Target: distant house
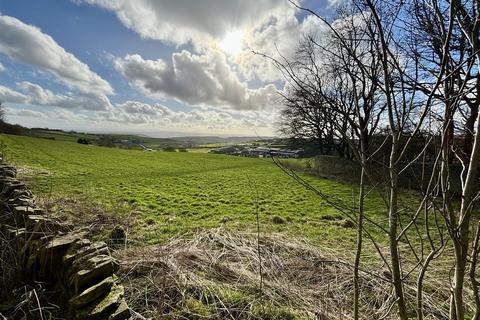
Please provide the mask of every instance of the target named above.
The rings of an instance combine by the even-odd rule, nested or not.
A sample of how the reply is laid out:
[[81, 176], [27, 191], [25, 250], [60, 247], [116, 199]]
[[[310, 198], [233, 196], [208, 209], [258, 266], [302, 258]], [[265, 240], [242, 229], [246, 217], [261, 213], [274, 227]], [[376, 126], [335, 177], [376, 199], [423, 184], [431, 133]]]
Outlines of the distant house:
[[209, 153], [222, 154], [227, 154], [239, 156], [250, 157], [264, 158], [268, 157], [287, 158], [299, 158], [302, 154], [304, 150], [298, 149], [299, 150], [294, 150], [283, 148], [268, 148], [264, 147], [250, 148], [244, 148], [239, 150], [236, 146], [228, 146], [210, 150]]
[[260, 148], [249, 149], [250, 156], [262, 158], [270, 156], [273, 149], [258, 147]]
[[273, 156], [281, 158], [298, 158], [302, 155], [303, 151], [304, 150], [299, 149], [295, 150], [285, 149], [279, 149], [281, 150], [271, 152], [272, 156]]
[[303, 152], [301, 149], [295, 150], [275, 148], [264, 148], [258, 147], [260, 148], [245, 149], [240, 152], [240, 155], [245, 156], [264, 158], [265, 157], [291, 158], [299, 158]]

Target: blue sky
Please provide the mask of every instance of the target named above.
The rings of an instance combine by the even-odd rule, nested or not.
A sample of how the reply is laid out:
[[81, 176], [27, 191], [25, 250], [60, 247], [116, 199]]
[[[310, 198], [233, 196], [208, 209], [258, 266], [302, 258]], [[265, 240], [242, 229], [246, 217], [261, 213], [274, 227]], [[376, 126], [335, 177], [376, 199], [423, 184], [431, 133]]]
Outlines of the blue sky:
[[[102, 132], [136, 132], [159, 136], [199, 134], [204, 135], [275, 135], [280, 106], [276, 90], [282, 90], [283, 82], [277, 71], [264, 59], [251, 53], [251, 49], [275, 55], [275, 45], [286, 55], [292, 54], [300, 34], [321, 29], [320, 22], [295, 9], [288, 1], [276, 0], [194, 0], [190, 1], [162, 0], [14, 0], [0, 0], [0, 100], [5, 104], [8, 121], [32, 127], [45, 127]], [[311, 7], [324, 15], [333, 11], [327, 2], [307, 1], [302, 4]]]

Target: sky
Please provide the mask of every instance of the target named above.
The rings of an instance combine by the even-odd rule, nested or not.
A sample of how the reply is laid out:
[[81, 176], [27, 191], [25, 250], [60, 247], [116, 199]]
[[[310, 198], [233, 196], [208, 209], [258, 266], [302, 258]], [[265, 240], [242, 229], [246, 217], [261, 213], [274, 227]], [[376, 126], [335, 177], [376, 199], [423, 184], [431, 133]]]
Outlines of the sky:
[[[280, 54], [291, 57], [302, 35], [321, 29], [321, 21], [299, 9], [286, 0], [21, 0], [0, 0], [0, 100], [5, 108], [7, 121], [30, 127], [44, 127], [91, 132], [137, 133], [160, 137], [190, 135], [223, 135], [273, 136], [278, 134], [279, 111], [283, 108], [277, 92], [283, 90], [282, 76], [268, 60], [252, 52], [259, 52], [272, 56]], [[336, 0], [303, 0], [300, 5], [313, 9], [321, 15], [330, 15]]]

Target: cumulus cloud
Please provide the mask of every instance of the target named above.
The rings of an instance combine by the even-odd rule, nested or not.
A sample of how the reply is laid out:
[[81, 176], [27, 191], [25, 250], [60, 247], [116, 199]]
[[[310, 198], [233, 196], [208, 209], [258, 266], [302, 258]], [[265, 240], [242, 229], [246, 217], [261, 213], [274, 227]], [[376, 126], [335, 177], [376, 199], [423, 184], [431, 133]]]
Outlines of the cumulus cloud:
[[328, 0], [329, 5], [332, 7], [338, 6], [345, 2], [345, 0]]
[[160, 104], [148, 104], [136, 101], [128, 101], [121, 104], [117, 104], [116, 107], [108, 112], [100, 113], [101, 117], [106, 120], [114, 122], [134, 124], [145, 124], [149, 123], [153, 124], [173, 113], [169, 108]]
[[87, 111], [59, 108], [52, 109], [46, 108], [34, 109], [8, 106], [5, 111], [10, 120], [25, 122], [31, 126], [58, 125], [60, 120], [68, 121], [68, 128], [89, 125], [95, 128], [100, 126], [104, 129], [119, 130], [154, 131], [158, 133], [163, 131], [176, 132], [212, 134], [216, 133], [231, 134], [243, 134], [252, 135], [259, 134], [268, 135], [273, 133], [276, 116], [273, 112], [259, 111], [251, 111], [221, 110], [209, 108], [196, 108], [189, 111], [177, 111], [158, 103], [150, 104], [137, 101], [127, 101], [116, 105], [107, 111]]
[[234, 130], [248, 132], [254, 135], [256, 129], [271, 132], [275, 121], [275, 114], [271, 112], [259, 111], [252, 111], [220, 110], [209, 108], [197, 108], [190, 111], [176, 111], [158, 103], [154, 104], [149, 104], [136, 101], [128, 101], [121, 104], [117, 104], [114, 108], [107, 112], [98, 112], [98, 120], [127, 125], [139, 125], [153, 127], [159, 129], [173, 129], [186, 128], [200, 130], [223, 130], [227, 131]]
[[139, 55], [128, 55], [123, 58], [116, 58], [115, 63], [116, 69], [125, 76], [132, 85], [140, 89], [145, 93], [153, 97], [168, 98], [173, 98], [191, 105], [200, 105], [230, 108], [240, 110], [247, 110], [264, 109], [272, 104], [276, 91], [275, 86], [271, 84], [258, 89], [249, 89], [246, 84], [241, 81], [226, 60], [225, 55], [220, 52], [211, 50], [201, 55], [196, 55], [184, 50], [173, 54], [171, 64], [161, 60], [145, 60]]
[[113, 94], [113, 90], [109, 83], [94, 72], [85, 64], [80, 61], [72, 54], [66, 51], [51, 37], [43, 32], [38, 28], [24, 23], [16, 18], [8, 16], [0, 15], [0, 52], [18, 62], [31, 65], [54, 75], [58, 81], [85, 94], [109, 95]]
[[[277, 59], [292, 58], [300, 42], [304, 36], [313, 34], [320, 35], [326, 31], [325, 25], [317, 18], [311, 15], [306, 16], [303, 20], [299, 20], [294, 12], [288, 11], [274, 18], [266, 19], [251, 28], [245, 38], [246, 46], [249, 50], [244, 50], [235, 58], [235, 62], [239, 67], [239, 71], [248, 79], [259, 79], [263, 81], [268, 81], [283, 80], [282, 75], [274, 65], [271, 60], [265, 58], [264, 55]], [[262, 54], [252, 54], [252, 51]]]
[[[297, 17], [298, 9], [287, 1], [271, 0], [213, 0], [191, 1], [165, 0], [71, 0], [77, 3], [86, 3], [102, 7], [115, 13], [120, 21], [128, 28], [133, 30], [143, 37], [157, 40], [178, 45], [192, 43], [197, 52], [201, 53], [213, 48], [224, 50], [234, 64], [238, 65], [238, 71], [249, 80], [258, 79], [265, 82], [281, 79], [281, 75], [269, 61], [258, 55], [253, 55], [252, 50], [277, 58], [278, 52], [287, 57], [294, 53], [300, 35], [311, 30], [322, 29], [320, 20], [309, 15], [305, 19], [301, 20]], [[227, 48], [221, 48], [227, 34], [241, 34], [241, 39], [231, 39], [234, 46], [239, 46], [241, 50], [232, 55]], [[337, 2], [342, 0], [328, 0], [333, 2]]]

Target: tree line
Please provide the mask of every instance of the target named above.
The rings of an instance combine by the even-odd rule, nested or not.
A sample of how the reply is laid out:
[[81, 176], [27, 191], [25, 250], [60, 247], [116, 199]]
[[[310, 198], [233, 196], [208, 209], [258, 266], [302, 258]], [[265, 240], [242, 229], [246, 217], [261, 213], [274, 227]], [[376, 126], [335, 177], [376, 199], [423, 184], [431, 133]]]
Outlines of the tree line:
[[[361, 318], [361, 266], [366, 240], [376, 248], [376, 256], [389, 271], [392, 290], [391, 307], [379, 319], [396, 311], [399, 319], [432, 317], [424, 305], [425, 297], [424, 282], [434, 260], [446, 257], [451, 264], [450, 283], [450, 296], [447, 302], [438, 301], [439, 309], [446, 303], [449, 308], [443, 317], [453, 320], [480, 319], [480, 298], [477, 271], [480, 231], [480, 222], [476, 208], [479, 199], [480, 131], [479, 105], [480, 77], [480, 2], [471, 0], [406, 0], [400, 1], [346, 0], [338, 8], [334, 16], [328, 19], [291, 0], [291, 4], [321, 20], [321, 30], [303, 36], [293, 57], [266, 57], [274, 63], [285, 79], [285, 88], [280, 94], [285, 107], [282, 113], [282, 131], [291, 137], [317, 143], [321, 153], [334, 153], [354, 159], [362, 167], [355, 205], [332, 200], [337, 208], [355, 222], [357, 229], [356, 251], [353, 266], [354, 277], [352, 314], [354, 319]], [[413, 166], [421, 167], [418, 177], [420, 188], [418, 200], [407, 207], [399, 201], [401, 190], [398, 181]], [[385, 224], [365, 215], [365, 202], [372, 184], [382, 197]], [[387, 235], [389, 248], [383, 248], [372, 235], [374, 228]], [[373, 179], [372, 168], [385, 170], [384, 180]], [[461, 181], [459, 190], [452, 190], [452, 178]], [[412, 294], [406, 294], [406, 282], [415, 284]], [[328, 200], [326, 191], [315, 189], [317, 193]], [[413, 264], [404, 263], [406, 259], [414, 260]]]

